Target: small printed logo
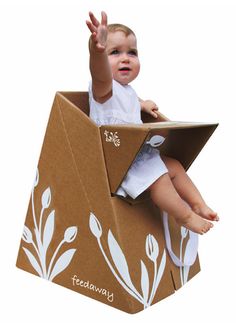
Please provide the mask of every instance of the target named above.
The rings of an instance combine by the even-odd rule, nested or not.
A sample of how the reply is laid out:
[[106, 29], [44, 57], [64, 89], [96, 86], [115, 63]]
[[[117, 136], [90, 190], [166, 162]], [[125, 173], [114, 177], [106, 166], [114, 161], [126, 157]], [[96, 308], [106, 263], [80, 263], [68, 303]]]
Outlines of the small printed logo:
[[73, 286], [79, 286], [85, 288], [86, 288], [91, 291], [93, 291], [97, 293], [106, 297], [109, 302], [113, 302], [114, 298], [114, 294], [115, 293], [111, 292], [105, 288], [99, 287], [96, 285], [92, 283], [88, 280], [85, 281], [81, 279], [79, 279], [77, 275], [73, 275], [73, 277], [71, 277]]
[[117, 147], [121, 146], [120, 145], [120, 138], [118, 136], [118, 132], [110, 132], [106, 130], [105, 129], [104, 134], [106, 137], [105, 141], [107, 142], [111, 142], [112, 143]]

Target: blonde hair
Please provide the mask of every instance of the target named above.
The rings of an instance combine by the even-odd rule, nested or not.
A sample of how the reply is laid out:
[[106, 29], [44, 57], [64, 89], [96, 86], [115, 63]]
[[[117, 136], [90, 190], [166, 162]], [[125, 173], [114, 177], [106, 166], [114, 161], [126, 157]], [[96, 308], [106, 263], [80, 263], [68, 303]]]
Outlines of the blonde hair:
[[[125, 25], [121, 24], [109, 24], [108, 26], [107, 24], [108, 33], [113, 33], [117, 31], [119, 31], [123, 32], [126, 36], [126, 37], [132, 34], [136, 39], [136, 36], [134, 32], [130, 28]], [[92, 34], [89, 39], [89, 48], [90, 48], [92, 40]]]
[[120, 24], [110, 24], [106, 27], [108, 28], [108, 32], [113, 32], [120, 31], [124, 32], [125, 35], [128, 36], [131, 34], [132, 34], [136, 37], [135, 33], [128, 27], [126, 25]]

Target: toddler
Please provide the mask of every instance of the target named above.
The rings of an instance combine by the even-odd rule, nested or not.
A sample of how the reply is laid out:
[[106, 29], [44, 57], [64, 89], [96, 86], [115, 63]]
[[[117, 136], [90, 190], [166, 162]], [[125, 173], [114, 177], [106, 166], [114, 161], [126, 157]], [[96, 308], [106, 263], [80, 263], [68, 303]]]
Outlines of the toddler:
[[[90, 68], [92, 80], [89, 86], [90, 116], [98, 125], [110, 124], [131, 123], [141, 124], [141, 110], [147, 112], [156, 118], [158, 109], [155, 103], [149, 100], [147, 101], [140, 100], [133, 89], [129, 84], [139, 75], [140, 65], [138, 54], [136, 37], [133, 31], [126, 26], [119, 24], [113, 24], [107, 25], [107, 16], [105, 12], [101, 12], [101, 22], [97, 20], [93, 13], [89, 12], [90, 20], [85, 21], [91, 33], [89, 42], [90, 60]], [[134, 199], [145, 190], [149, 190], [151, 198], [156, 205], [175, 219], [177, 223], [197, 233], [202, 234], [207, 232], [213, 225], [210, 221], [218, 221], [219, 219], [216, 213], [207, 206], [198, 190], [188, 176], [180, 163], [176, 160], [169, 157], [161, 156], [158, 150], [146, 144], [145, 144], [132, 165], [117, 192], [118, 195], [125, 196], [129, 195]]]

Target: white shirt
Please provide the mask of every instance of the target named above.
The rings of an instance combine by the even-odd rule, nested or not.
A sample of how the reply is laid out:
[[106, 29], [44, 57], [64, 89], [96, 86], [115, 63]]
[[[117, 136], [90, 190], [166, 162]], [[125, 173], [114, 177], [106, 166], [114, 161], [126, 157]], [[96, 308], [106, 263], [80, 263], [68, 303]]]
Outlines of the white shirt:
[[122, 85], [113, 79], [112, 84], [112, 95], [110, 99], [103, 103], [99, 103], [94, 99], [92, 91], [92, 82], [89, 83], [89, 95], [90, 113], [90, 117], [97, 125], [112, 124], [128, 124], [126, 123], [142, 124], [141, 115], [141, 106], [137, 95], [133, 88], [129, 85]]

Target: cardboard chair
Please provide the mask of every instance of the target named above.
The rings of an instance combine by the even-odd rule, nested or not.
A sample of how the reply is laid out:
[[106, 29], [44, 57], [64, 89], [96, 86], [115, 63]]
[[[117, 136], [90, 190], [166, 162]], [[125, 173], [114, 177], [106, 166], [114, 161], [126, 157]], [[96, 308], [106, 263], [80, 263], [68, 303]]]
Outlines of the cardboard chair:
[[173, 219], [162, 213], [151, 201], [147, 192], [141, 195], [135, 200], [114, 195], [126, 173], [142, 146], [145, 142], [154, 143], [162, 136], [166, 140], [158, 145], [161, 153], [179, 160], [187, 170], [201, 150], [217, 126], [216, 124], [170, 122], [162, 115], [156, 120], [147, 115], [143, 117], [144, 125], [112, 125], [98, 127], [88, 116], [89, 109], [87, 92], [58, 92], [55, 97], [45, 136], [30, 200], [17, 261], [17, 267], [114, 307], [129, 313], [135, 313], [155, 303], [172, 294], [200, 271], [199, 260], [197, 254], [197, 238], [195, 234], [176, 225]]

